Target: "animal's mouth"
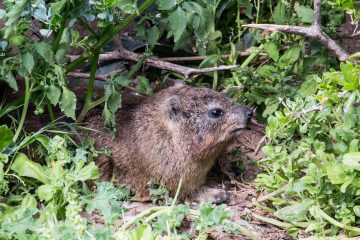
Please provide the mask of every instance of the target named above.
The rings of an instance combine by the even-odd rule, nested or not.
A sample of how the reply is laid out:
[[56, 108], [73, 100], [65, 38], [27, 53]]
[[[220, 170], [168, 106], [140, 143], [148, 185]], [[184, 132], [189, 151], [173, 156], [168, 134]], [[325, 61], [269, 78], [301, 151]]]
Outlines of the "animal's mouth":
[[239, 127], [241, 128], [236, 128], [233, 130], [232, 131], [233, 134], [240, 134], [242, 132], [244, 132], [242, 131], [246, 128], [244, 127]]

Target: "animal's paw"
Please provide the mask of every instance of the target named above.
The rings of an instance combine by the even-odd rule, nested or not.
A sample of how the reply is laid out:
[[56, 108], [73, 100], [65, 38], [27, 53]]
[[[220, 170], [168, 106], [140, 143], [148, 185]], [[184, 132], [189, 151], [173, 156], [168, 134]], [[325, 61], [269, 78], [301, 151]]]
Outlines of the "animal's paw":
[[212, 203], [217, 204], [225, 203], [229, 198], [229, 194], [228, 193], [225, 189], [213, 188], [212, 188], [204, 186], [201, 188], [191, 196], [190, 201], [191, 206], [196, 208], [197, 207], [198, 207], [201, 202], [208, 202]]

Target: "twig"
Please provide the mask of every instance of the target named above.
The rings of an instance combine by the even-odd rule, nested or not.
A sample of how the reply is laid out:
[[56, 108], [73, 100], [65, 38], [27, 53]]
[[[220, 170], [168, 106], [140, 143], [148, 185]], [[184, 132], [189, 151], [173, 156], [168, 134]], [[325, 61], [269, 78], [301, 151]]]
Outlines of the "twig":
[[257, 155], [259, 151], [261, 146], [265, 141], [267, 137], [265, 134], [261, 139], [257, 145], [255, 150], [254, 153], [255, 157]]
[[247, 24], [242, 26], [253, 28], [256, 28], [271, 31], [276, 31], [286, 33], [301, 35], [314, 39], [318, 40], [320, 42], [326, 47], [332, 51], [333, 51], [340, 61], [346, 61], [350, 55], [338, 44], [332, 39], [323, 31], [321, 29], [321, 23], [320, 10], [321, 0], [314, 0], [314, 20], [313, 24], [309, 27], [294, 26], [288, 25], [263, 24]]
[[[212, 72], [216, 71], [229, 70], [239, 66], [235, 65], [226, 66], [222, 65], [217, 67], [213, 67], [198, 69], [179, 65], [168, 62], [155, 58], [147, 58], [145, 62], [146, 65], [153, 67], [179, 73], [185, 76], [186, 78], [193, 77], [200, 74]], [[143, 55], [131, 52], [127, 50], [123, 49], [123, 52], [112, 52], [100, 54], [99, 60], [101, 61], [117, 59], [121, 59], [133, 61], [138, 62], [143, 56]], [[67, 56], [72, 60], [77, 58], [78, 56], [71, 56]]]
[[[66, 75], [70, 77], [81, 78], [89, 78], [90, 76], [90, 74], [89, 73], [75, 72], [70, 72]], [[95, 78], [96, 80], [107, 81], [108, 77], [105, 75], [96, 75]]]
[[[200, 61], [204, 60], [209, 56], [186, 56], [182, 57], [169, 57], [155, 58], [162, 61], [173, 62], [177, 62], [194, 61]], [[221, 58], [228, 58], [229, 56], [229, 54], [225, 54], [227, 55], [221, 55]], [[242, 53], [246, 55], [240, 55], [242, 56], [246, 56], [250, 54], [248, 52], [244, 52]]]
[[[204, 60], [209, 56], [185, 56], [181, 57], [166, 57], [156, 58], [163, 61], [172, 62], [177, 62], [194, 61], [200, 61]], [[239, 52], [238, 55], [242, 57], [248, 56], [252, 54], [252, 53], [248, 51], [243, 51], [245, 52]], [[229, 54], [223, 54], [225, 55], [221, 55], [220, 58], [227, 58], [231, 55]], [[266, 53], [258, 53], [261, 55], [266, 55]]]
[[[326, 106], [322, 105], [324, 104], [319, 103], [310, 108], [302, 110], [302, 111], [290, 113], [293, 115], [297, 117], [301, 117], [306, 114], [310, 112], [319, 111], [323, 110]], [[338, 94], [339, 99], [340, 98], [344, 97], [348, 92], [349, 91], [344, 91]]]
[[299, 112], [294, 112], [293, 115], [297, 116], [295, 117], [300, 117], [310, 112], [319, 111], [323, 110], [325, 107], [325, 106], [321, 104], [317, 104], [312, 107], [308, 109], [305, 109]]

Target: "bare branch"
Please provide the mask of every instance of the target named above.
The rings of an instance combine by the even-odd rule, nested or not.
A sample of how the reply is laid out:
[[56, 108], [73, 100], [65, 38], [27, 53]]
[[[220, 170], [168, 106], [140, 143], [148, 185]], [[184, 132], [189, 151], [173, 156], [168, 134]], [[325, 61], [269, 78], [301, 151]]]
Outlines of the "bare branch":
[[[319, 111], [320, 111], [327, 107], [325, 106], [320, 103], [317, 104], [307, 109], [302, 110], [302, 111], [290, 113], [293, 115], [297, 117], [301, 117], [306, 114], [310, 112]], [[344, 91], [337, 94], [339, 98], [343, 98], [348, 92], [349, 91]]]
[[[183, 57], [168, 57], [156, 58], [163, 61], [172, 62], [177, 62], [194, 61], [200, 61], [204, 60], [209, 56], [187, 56]], [[239, 56], [243, 57], [251, 55], [251, 52], [247, 51], [243, 51], [245, 52], [238, 52]], [[229, 54], [224, 54], [226, 55], [221, 55], [221, 58], [227, 58], [231, 55]], [[264, 53], [259, 53], [262, 55], [267, 55]]]
[[[187, 67], [160, 60], [156, 58], [147, 58], [145, 62], [146, 65], [157, 68], [167, 70], [174, 72], [179, 73], [185, 76], [186, 78], [193, 77], [200, 74], [212, 72], [216, 71], [229, 70], [239, 66], [236, 65], [224, 66], [223, 65], [216, 67], [203, 68], [199, 69]], [[137, 62], [144, 56], [124, 49], [120, 52], [112, 52], [100, 54], [99, 59], [100, 61], [118, 59], [128, 60]], [[79, 56], [67, 56], [71, 59], [75, 59]]]
[[321, 0], [314, 0], [314, 20], [313, 24], [309, 27], [294, 26], [288, 25], [263, 24], [247, 24], [242, 26], [253, 28], [261, 29], [276, 32], [280, 32], [300, 35], [308, 37], [317, 40], [330, 50], [333, 51], [340, 61], [346, 61], [350, 55], [337, 43], [332, 39], [324, 32], [321, 29], [321, 16], [320, 14]]
[[314, 7], [313, 22], [312, 26], [318, 30], [320, 33], [321, 29], [321, 0], [314, 0]]
[[258, 143], [254, 152], [255, 157], [258, 153], [260, 149], [260, 148], [266, 140], [267, 136], [265, 134]]
[[[77, 78], [89, 78], [90, 76], [90, 74], [89, 73], [75, 72], [69, 72], [67, 75], [67, 76]], [[97, 80], [105, 81], [109, 78], [105, 75], [96, 75], [95, 78]]]
[[297, 116], [295, 117], [300, 117], [310, 112], [319, 111], [323, 110], [325, 107], [326, 106], [319, 104], [317, 104], [312, 107], [308, 109], [305, 109], [299, 112], [294, 112], [293, 115]]

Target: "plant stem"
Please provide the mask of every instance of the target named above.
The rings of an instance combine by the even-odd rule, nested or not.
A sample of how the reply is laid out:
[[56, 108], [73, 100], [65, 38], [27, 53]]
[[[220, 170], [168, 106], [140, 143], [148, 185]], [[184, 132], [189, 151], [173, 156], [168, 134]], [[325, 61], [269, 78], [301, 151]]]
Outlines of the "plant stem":
[[327, 221], [333, 225], [334, 225], [340, 228], [351, 231], [358, 233], [360, 233], [360, 228], [356, 227], [349, 226], [344, 224], [337, 221], [333, 218], [328, 215], [323, 211], [322, 211], [320, 207], [317, 207], [317, 210], [320, 216]]
[[261, 0], [257, 0], [257, 4], [256, 11], [257, 9], [256, 18], [256, 25], [258, 23], [259, 19], [260, 5]]
[[[101, 48], [119, 32], [123, 29], [139, 15], [135, 13], [129, 16], [122, 21], [118, 24], [111, 28], [105, 33], [101, 37], [91, 48], [90, 52], [88, 51], [84, 53], [71, 63], [65, 68], [65, 73], [71, 72], [73, 70], [88, 59], [92, 54], [93, 53], [100, 51]], [[155, 0], [146, 0], [138, 9], [138, 13], [140, 14], [146, 10], [149, 6], [155, 2]]]
[[78, 17], [79, 20], [85, 27], [95, 38], [99, 38], [99, 36], [93, 29], [86, 21], [84, 21], [83, 17]]
[[90, 76], [86, 94], [85, 101], [83, 108], [77, 120], [79, 122], [81, 122], [88, 111], [91, 109], [93, 92], [95, 79], [99, 56], [100, 52], [98, 51], [99, 52], [95, 52], [91, 63]]
[[[218, 83], [218, 72], [216, 71], [213, 72], [213, 76], [212, 89], [215, 90], [216, 90]], [[214, 67], [217, 67], [217, 64], [215, 64]]]
[[[129, 221], [122, 226], [122, 229], [125, 230], [139, 219], [140, 219], [146, 216], [156, 212], [159, 211], [161, 211], [170, 207], [166, 206], [161, 206], [159, 207], [154, 207], [146, 210], [137, 215]], [[116, 233], [115, 234], [116, 236]]]
[[293, 227], [293, 225], [289, 223], [285, 223], [277, 220], [275, 219], [270, 218], [255, 214], [256, 213], [252, 213], [252, 216], [262, 221], [282, 228], [288, 229], [292, 227]]
[[105, 103], [105, 97], [102, 97], [94, 101], [90, 104], [90, 109], [91, 109], [103, 103], [104, 101]]
[[241, 65], [240, 67], [243, 68], [247, 66], [248, 66], [248, 65], [260, 52], [263, 48], [264, 47], [262, 43], [258, 48], [256, 52], [253, 53], [245, 59], [245, 60]]
[[55, 117], [53, 109], [50, 102], [48, 100], [47, 102], [47, 106], [50, 118], [51, 121], [54, 121], [55, 119]]
[[128, 73], [127, 78], [128, 79], [132, 79], [135, 75], [138, 70], [142, 67], [144, 63], [146, 58], [143, 56], [136, 64], [132, 66]]
[[30, 94], [31, 96], [29, 84], [29, 79], [26, 75], [25, 78], [25, 96], [23, 108], [21, 118], [17, 129], [13, 138], [13, 142], [16, 142], [23, 127], [23, 126], [27, 112], [28, 106], [29, 104]]
[[285, 185], [278, 189], [274, 191], [267, 195], [261, 197], [256, 200], [256, 202], [260, 203], [261, 202], [268, 200], [270, 197], [274, 197], [279, 194], [280, 194], [286, 190], [289, 186], [290, 185], [286, 184]]
[[[68, 12], [70, 11], [64, 11], [66, 12], [64, 16], [63, 17], [63, 22], [62, 20], [60, 30], [56, 36], [55, 40], [53, 44], [53, 49], [56, 54], [57, 49], [58, 50], [60, 43], [65, 27], [66, 23], [68, 19]], [[67, 8], [67, 6], [64, 7]], [[68, 5], [67, 3], [66, 5]]]
[[276, 211], [275, 210], [263, 205], [259, 202], [255, 201], [253, 201], [253, 205], [254, 205], [260, 208], [265, 211], [272, 213]]

